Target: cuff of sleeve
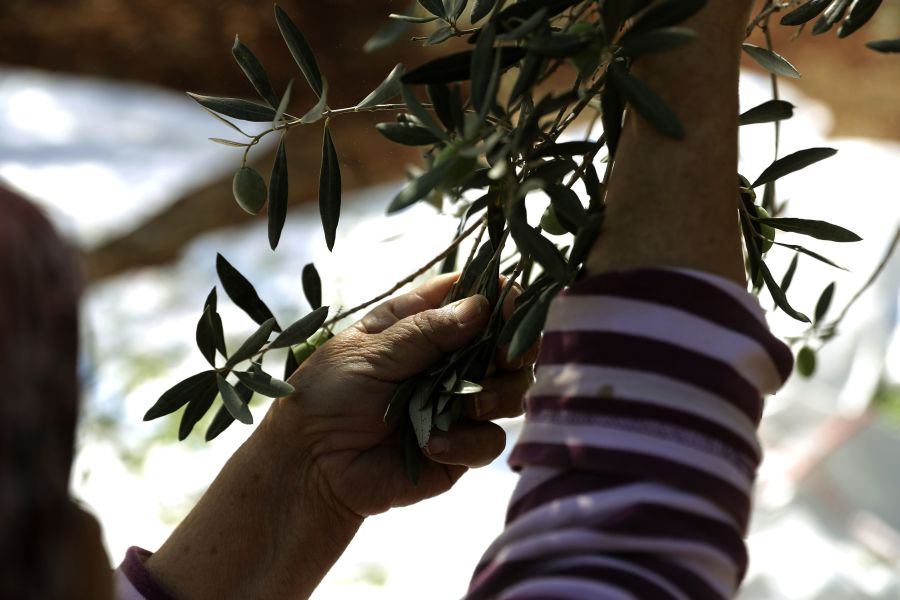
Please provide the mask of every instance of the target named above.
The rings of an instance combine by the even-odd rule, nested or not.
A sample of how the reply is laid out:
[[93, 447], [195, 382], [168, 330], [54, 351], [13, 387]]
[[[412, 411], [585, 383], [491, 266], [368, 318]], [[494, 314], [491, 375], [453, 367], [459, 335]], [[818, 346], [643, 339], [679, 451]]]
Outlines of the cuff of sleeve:
[[116, 600], [175, 600], [153, 578], [144, 565], [145, 561], [151, 556], [153, 552], [134, 546], [129, 548], [123, 561], [116, 571], [115, 575], [116, 583]]

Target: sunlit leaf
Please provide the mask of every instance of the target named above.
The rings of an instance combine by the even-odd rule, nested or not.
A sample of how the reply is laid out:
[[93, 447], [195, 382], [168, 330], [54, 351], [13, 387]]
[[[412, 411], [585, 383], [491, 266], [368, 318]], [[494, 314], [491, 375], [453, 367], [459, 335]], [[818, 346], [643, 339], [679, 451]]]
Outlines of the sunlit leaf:
[[786, 59], [777, 53], [771, 50], [750, 44], [745, 43], [741, 45], [745, 52], [759, 64], [768, 71], [774, 74], [790, 78], [799, 78], [801, 73]]
[[[205, 436], [206, 441], [208, 442], [214, 439], [219, 435], [233, 423], [235, 419], [223, 404], [217, 412], [207, 430]], [[253, 395], [253, 391], [248, 388], [241, 383], [234, 386], [237, 393], [242, 402], [248, 404]]]
[[400, 79], [405, 70], [405, 66], [399, 62], [384, 80], [365, 98], [356, 107], [362, 109], [382, 104], [400, 95], [401, 91], [401, 86]]
[[226, 363], [225, 367], [230, 369], [241, 362], [250, 358], [257, 354], [262, 347], [268, 340], [275, 327], [275, 320], [272, 318], [263, 323], [254, 333], [250, 335], [238, 349], [231, 356]]
[[288, 396], [294, 392], [294, 387], [286, 382], [274, 378], [260, 369], [256, 369], [246, 372], [235, 371], [235, 375], [239, 381], [252, 390], [264, 396], [272, 398], [278, 398]]
[[157, 401], [146, 413], [143, 418], [144, 421], [149, 421], [174, 412], [201, 394], [208, 388], [215, 385], [216, 370], [209, 370], [194, 375], [178, 383], [163, 393]]
[[769, 100], [748, 110], [740, 115], [739, 122], [739, 126], [775, 122], [791, 118], [793, 114], [794, 105], [788, 102], [781, 100]]
[[824, 221], [793, 218], [760, 218], [754, 220], [760, 223], [767, 224], [779, 230], [810, 236], [822, 240], [837, 242], [855, 242], [863, 240], [858, 235], [844, 228]]
[[316, 122], [320, 120], [328, 106], [327, 104], [328, 86], [327, 79], [323, 78], [322, 87], [322, 91], [318, 101], [310, 110], [301, 117], [301, 123], [308, 124]]

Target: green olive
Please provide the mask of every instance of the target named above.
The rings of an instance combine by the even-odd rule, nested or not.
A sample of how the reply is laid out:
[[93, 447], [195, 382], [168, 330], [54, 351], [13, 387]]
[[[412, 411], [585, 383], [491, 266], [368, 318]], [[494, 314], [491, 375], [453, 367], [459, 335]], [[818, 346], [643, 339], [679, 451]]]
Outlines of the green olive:
[[236, 172], [233, 178], [233, 194], [236, 201], [241, 208], [247, 212], [254, 215], [259, 213], [265, 205], [267, 198], [267, 190], [265, 181], [259, 172], [252, 168], [244, 166]]
[[810, 377], [815, 373], [817, 359], [815, 351], [811, 348], [807, 346], [803, 346], [798, 352], [796, 358], [796, 366], [799, 373], [804, 377]]
[[325, 329], [320, 329], [303, 343], [293, 346], [292, 350], [296, 361], [298, 365], [303, 363], [318, 348], [330, 339], [334, 335]]
[[[757, 222], [758, 230], [766, 239], [761, 242], [761, 253], [767, 252], [773, 245], [773, 241], [776, 235], [775, 229], [770, 225]], [[756, 206], [756, 217], [766, 219], [770, 218], [770, 214], [762, 206]]]
[[552, 235], [563, 235], [569, 232], [561, 224], [552, 205], [550, 205], [544, 212], [540, 221], [540, 225], [543, 230], [544, 231]]

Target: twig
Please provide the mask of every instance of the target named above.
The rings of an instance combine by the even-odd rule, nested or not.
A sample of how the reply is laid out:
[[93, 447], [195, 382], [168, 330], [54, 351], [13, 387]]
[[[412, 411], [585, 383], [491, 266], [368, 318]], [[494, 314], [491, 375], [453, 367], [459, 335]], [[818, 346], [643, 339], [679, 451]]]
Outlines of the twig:
[[388, 297], [412, 281], [426, 272], [437, 263], [445, 259], [460, 243], [474, 232], [484, 221], [484, 216], [451, 242], [451, 244], [439, 254], [416, 271], [395, 284], [392, 288], [381, 294], [359, 305], [340, 313], [326, 322], [323, 326], [326, 327], [333, 325], [342, 319], [368, 307]]

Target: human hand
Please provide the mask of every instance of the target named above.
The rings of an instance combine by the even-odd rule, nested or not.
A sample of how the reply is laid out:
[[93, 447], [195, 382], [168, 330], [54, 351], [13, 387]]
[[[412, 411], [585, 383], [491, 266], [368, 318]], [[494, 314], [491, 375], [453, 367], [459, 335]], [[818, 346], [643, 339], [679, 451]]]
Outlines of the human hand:
[[[475, 296], [442, 308], [437, 308], [455, 280], [453, 275], [434, 278], [415, 290], [385, 303], [318, 349], [289, 379], [297, 392], [276, 402], [267, 418], [267, 428], [273, 429], [302, 475], [303, 485], [313, 485], [324, 502], [352, 517], [364, 517], [435, 496], [449, 489], [468, 468], [486, 465], [500, 454], [505, 444], [505, 433], [491, 419], [521, 415], [521, 400], [532, 380], [532, 365], [537, 353], [537, 347], [512, 365], [498, 355], [495, 371], [482, 382], [483, 391], [464, 400], [463, 420], [446, 433], [435, 430], [425, 450], [426, 457], [417, 486], [408, 481], [402, 451], [396, 439], [396, 424], [388, 425], [383, 420], [385, 409], [398, 383], [427, 369], [447, 354], [467, 344], [485, 329], [491, 312], [485, 297]], [[509, 293], [503, 313], [510, 315], [516, 292]]]

